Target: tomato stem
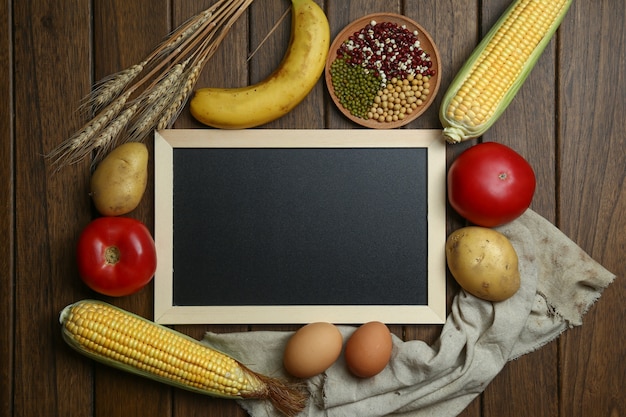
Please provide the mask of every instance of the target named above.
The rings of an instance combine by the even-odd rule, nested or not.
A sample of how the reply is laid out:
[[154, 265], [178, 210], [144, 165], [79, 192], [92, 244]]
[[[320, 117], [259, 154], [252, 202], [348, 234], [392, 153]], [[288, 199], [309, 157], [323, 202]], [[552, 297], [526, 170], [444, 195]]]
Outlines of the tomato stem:
[[113, 265], [119, 262], [120, 258], [120, 249], [115, 246], [111, 246], [106, 248], [105, 253], [105, 259], [107, 263], [108, 264]]

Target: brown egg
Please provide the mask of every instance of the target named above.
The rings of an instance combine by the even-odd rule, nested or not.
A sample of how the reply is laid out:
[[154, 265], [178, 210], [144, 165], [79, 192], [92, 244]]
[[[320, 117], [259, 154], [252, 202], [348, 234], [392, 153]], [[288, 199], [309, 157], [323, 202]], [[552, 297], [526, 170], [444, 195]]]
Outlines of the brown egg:
[[391, 357], [392, 349], [392, 339], [391, 334], [386, 325], [380, 322], [375, 321], [364, 324], [357, 329], [347, 341], [344, 354], [348, 368], [354, 375], [364, 378], [371, 377], [381, 372], [388, 363]]
[[321, 373], [330, 367], [337, 359], [341, 353], [343, 343], [343, 339], [341, 334], [337, 327], [330, 323], [322, 322], [315, 322], [307, 325], [301, 328], [292, 335], [287, 344], [284, 352], [283, 361], [284, 366], [287, 372], [292, 375], [299, 378], [308, 378]]

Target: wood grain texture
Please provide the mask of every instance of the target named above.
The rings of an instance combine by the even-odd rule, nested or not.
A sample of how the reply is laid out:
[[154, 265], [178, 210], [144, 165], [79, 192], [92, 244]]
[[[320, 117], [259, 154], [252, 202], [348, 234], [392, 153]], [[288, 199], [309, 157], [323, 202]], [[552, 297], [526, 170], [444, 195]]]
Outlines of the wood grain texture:
[[[13, 341], [13, 416], [31, 416], [44, 414], [79, 415], [89, 412], [93, 400], [90, 387], [93, 383], [91, 366], [81, 366], [78, 358], [64, 349], [49, 349], [53, 345], [62, 346], [57, 321], [59, 310], [76, 297], [86, 295], [81, 283], [74, 280], [66, 281], [64, 277], [75, 276], [74, 261], [67, 255], [72, 253], [77, 225], [85, 224], [91, 216], [84, 188], [88, 175], [83, 164], [71, 167], [61, 175], [52, 175], [43, 156], [76, 125], [73, 103], [80, 99], [90, 84], [89, 72], [75, 72], [77, 68], [89, 68], [89, 7], [85, 2], [54, 2], [22, 1], [13, 5], [14, 79], [14, 185], [15, 189], [14, 256], [15, 267], [13, 308], [15, 312]], [[75, 392], [63, 389], [64, 380], [87, 389]], [[76, 73], [71, 79], [62, 75]], [[54, 45], [64, 45], [61, 50]]]
[[[4, 196], [0, 200], [0, 236], [3, 236], [4, 243], [0, 248], [0, 376], [0, 380], [8, 382], [0, 385], [0, 415], [9, 415], [12, 409], [13, 395], [13, 388], [9, 381], [13, 381], [13, 364], [14, 308], [13, 285], [15, 277], [14, 252], [15, 241], [14, 230], [14, 163], [13, 149], [14, 141], [12, 117], [14, 111], [13, 106], [13, 65], [11, 20], [7, 18], [0, 21], [0, 65], [0, 95], [6, 99], [0, 102], [0, 195]], [[0, 16], [10, 16], [9, 4], [5, 2], [0, 5]]]
[[[168, 11], [170, 6], [168, 2], [163, 0], [102, 0], [94, 3], [93, 51], [94, 70], [94, 80], [100, 80], [108, 75], [124, 69], [142, 60], [172, 29]], [[172, 396], [170, 387], [120, 372], [98, 364], [95, 367], [94, 416], [134, 415], [167, 416], [171, 413]], [[152, 286], [150, 285], [132, 297], [126, 297], [115, 300], [116, 305], [145, 317], [152, 317]], [[151, 202], [154, 198], [153, 181], [149, 175], [149, 184], [143, 199], [138, 208], [128, 215], [141, 220], [153, 231], [153, 211]], [[148, 141], [148, 149], [152, 154], [152, 143]], [[153, 161], [150, 159], [149, 170], [153, 170]]]
[[[65, 305], [85, 297], [101, 298], [146, 317], [152, 318], [152, 285], [134, 295], [117, 299], [101, 297], [87, 289], [78, 278], [74, 255], [75, 242], [82, 228], [95, 216], [88, 194], [89, 160], [54, 173], [43, 156], [86, 121], [75, 110], [96, 80], [138, 62], [178, 24], [214, 3], [210, 0], [9, 0], [0, 4], [0, 94], [6, 98], [0, 105], [0, 235], [5, 236], [0, 261], [0, 417], [71, 416], [242, 417], [247, 414], [234, 402], [196, 395], [98, 365], [74, 353], [61, 340], [57, 315]], [[625, 4], [611, 0], [599, 0], [593, 3], [574, 2], [562, 25], [510, 107], [480, 141], [497, 141], [511, 146], [527, 158], [537, 173], [538, 185], [532, 207], [618, 277], [585, 316], [583, 326], [566, 331], [559, 339], [509, 364], [460, 416], [467, 417], [522, 416], [549, 417], [614, 417], [626, 415], [626, 371], [625, 300], [626, 204], [626, 141], [622, 122], [626, 111], [626, 80], [621, 63], [626, 53]], [[383, 2], [377, 0], [317, 1], [328, 14], [332, 39], [349, 21], [373, 12], [403, 13], [428, 29], [439, 48], [443, 65], [443, 84], [436, 103], [406, 129], [439, 128], [438, 106], [448, 84], [481, 37], [509, 4], [509, 0], [398, 0]], [[287, 0], [257, 0], [235, 25], [202, 74], [196, 86], [239, 86], [259, 81], [271, 73], [284, 54], [289, 37], [289, 17], [282, 22], [248, 62], [247, 58], [290, 6]], [[293, 112], [261, 128], [356, 129], [333, 105], [321, 80], [312, 92]], [[296, 330], [297, 326], [193, 326], [175, 326], [179, 331], [199, 339], [206, 331], [223, 332], [267, 330]], [[436, 343], [441, 326], [392, 326], [392, 332], [406, 339]], [[151, 181], [140, 207], [130, 214], [154, 229], [154, 187]], [[204, 128], [184, 110], [175, 124], [175, 128]], [[476, 141], [447, 147], [449, 163]], [[448, 232], [466, 224], [448, 207]], [[458, 292], [458, 285], [448, 275], [448, 301]]]
[[[467, 33], [476, 33], [478, 29], [476, 3], [470, 0], [461, 2], [457, 1], [440, 1], [435, 9], [429, 4], [422, 2], [407, 2], [402, 11], [405, 15], [422, 24], [429, 32], [437, 45], [445, 44], [446, 48], [439, 48], [443, 71], [442, 78], [442, 87], [434, 103], [420, 118], [406, 126], [406, 128], [440, 128], [439, 118], [438, 114], [442, 96], [456, 73], [472, 50], [477, 41], [477, 35], [471, 36], [458, 36], [458, 32]], [[408, 327], [405, 331], [407, 339], [419, 339], [431, 344], [437, 339], [440, 331], [440, 326], [420, 326], [418, 327]], [[460, 217], [456, 217], [448, 205], [447, 227], [449, 232], [463, 225], [463, 221]], [[460, 146], [448, 147], [447, 152], [448, 161], [452, 161], [460, 153], [467, 148], [470, 144], [460, 144]], [[448, 286], [447, 290], [449, 301], [459, 288], [454, 279], [448, 279]]]
[[[235, 87], [247, 85], [250, 81], [249, 70], [250, 64], [245, 61], [250, 52], [249, 47], [249, 21], [250, 9], [234, 25], [213, 57], [208, 63], [197, 82], [196, 88], [209, 87]], [[233, 401], [200, 396], [179, 390], [173, 392], [174, 398], [172, 411], [174, 416], [203, 417], [213, 415], [218, 415], [226, 417], [241, 417], [247, 414]], [[210, 0], [205, 0], [194, 2], [175, 0], [173, 8], [173, 20], [175, 27], [197, 13], [211, 6], [214, 2]], [[175, 326], [176, 330], [189, 335], [197, 339], [201, 339], [205, 332], [210, 331], [219, 333], [243, 331], [248, 330], [248, 326], [230, 325], [232, 326], [205, 325], [207, 326]], [[188, 111], [184, 111], [175, 123], [174, 128], [205, 128], [195, 120]]]
[[[556, 209], [556, 191], [554, 178], [555, 166], [555, 126], [558, 122], [555, 109], [557, 91], [555, 47], [558, 38], [553, 38], [536, 64], [530, 75], [500, 120], [483, 136], [482, 140], [499, 142], [508, 145], [530, 161], [537, 179], [537, 186], [532, 205], [533, 209], [553, 222]], [[504, 415], [519, 416], [526, 415], [557, 416], [558, 404], [557, 364], [558, 358], [556, 344], [553, 343], [534, 353], [512, 362], [497, 376], [487, 388], [483, 396], [483, 417]], [[483, 3], [482, 33], [486, 32], [511, 2], [504, 0], [492, 0]], [[528, 375], [532, 369], [532, 377], [519, 378], [522, 375]], [[537, 112], [536, 108], [541, 108], [542, 112]]]
[[[623, 331], [626, 314], [626, 286], [623, 279], [626, 274], [624, 233], [626, 226], [624, 180], [626, 176], [626, 138], [624, 134], [622, 116], [626, 108], [626, 81], [620, 67], [626, 52], [626, 36], [623, 31], [615, 30], [626, 17], [625, 3], [609, 2], [594, 6], [576, 1], [572, 7], [570, 18], [562, 28], [561, 45], [571, 45], [560, 49], [560, 68], [561, 92], [558, 109], [562, 119], [559, 129], [558, 157], [560, 172], [558, 179], [559, 195], [558, 223], [562, 230], [594, 258], [618, 275], [617, 281], [604, 292], [600, 303], [596, 304], [585, 317], [583, 326], [564, 335], [560, 347], [561, 363], [560, 410], [562, 415], [576, 417], [589, 416], [619, 416], [625, 414], [624, 377], [624, 359], [626, 355], [626, 336]], [[580, 37], [581, 30], [588, 30], [588, 36]], [[576, 49], [587, 51], [581, 54]]]

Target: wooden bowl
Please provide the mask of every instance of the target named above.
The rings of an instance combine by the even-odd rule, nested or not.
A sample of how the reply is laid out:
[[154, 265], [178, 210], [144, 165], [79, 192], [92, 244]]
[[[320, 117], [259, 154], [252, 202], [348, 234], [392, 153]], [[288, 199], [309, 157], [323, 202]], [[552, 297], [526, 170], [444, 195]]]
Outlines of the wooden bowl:
[[[325, 68], [325, 74], [326, 86], [333, 101], [338, 108], [347, 118], [360, 125], [365, 127], [379, 129], [393, 129], [408, 124], [424, 113], [433, 102], [441, 83], [441, 70], [439, 52], [430, 35], [416, 22], [402, 15], [391, 13], [375, 13], [360, 18], [347, 25], [335, 38], [330, 48]], [[430, 78], [430, 92], [426, 100], [404, 119], [388, 122], [380, 122], [376, 120], [362, 118], [355, 116], [339, 102], [333, 87], [330, 67], [337, 57], [337, 52], [341, 45], [352, 35], [367, 26], [373, 20], [378, 23], [391, 22], [400, 26], [405, 25], [408, 30], [413, 31], [417, 30], [421, 47], [430, 57], [432, 64], [431, 68], [435, 70], [435, 75]]]

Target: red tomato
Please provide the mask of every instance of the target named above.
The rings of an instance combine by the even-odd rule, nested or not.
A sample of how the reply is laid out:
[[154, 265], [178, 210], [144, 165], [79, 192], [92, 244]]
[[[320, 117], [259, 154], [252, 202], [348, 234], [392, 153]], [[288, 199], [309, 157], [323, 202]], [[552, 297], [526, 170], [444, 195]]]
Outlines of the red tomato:
[[79, 238], [77, 248], [77, 260], [79, 273], [82, 279], [91, 289], [102, 294], [110, 296], [124, 296], [137, 292], [151, 281], [156, 269], [156, 250], [154, 241], [148, 229], [144, 224], [137, 220], [125, 217], [101, 217], [88, 224], [82, 232]]
[[493, 227], [507, 223], [517, 218], [529, 207], [533, 197], [536, 184], [535, 174], [529, 163], [519, 154], [507, 146], [493, 142], [485, 142], [471, 147], [461, 153], [451, 165], [447, 175], [448, 198], [451, 205], [462, 217], [477, 225], [485, 227]]

